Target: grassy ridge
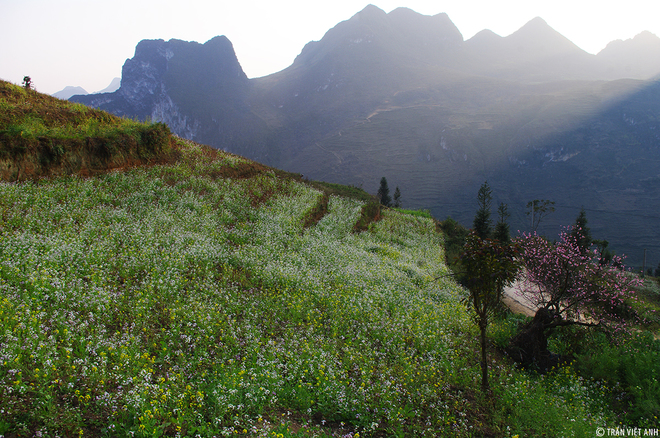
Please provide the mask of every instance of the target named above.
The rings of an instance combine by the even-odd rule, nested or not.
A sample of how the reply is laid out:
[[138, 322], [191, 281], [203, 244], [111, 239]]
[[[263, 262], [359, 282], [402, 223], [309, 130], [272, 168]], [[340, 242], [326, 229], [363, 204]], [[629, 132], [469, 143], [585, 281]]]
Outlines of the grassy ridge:
[[157, 162], [170, 161], [174, 158], [171, 141], [172, 137], [168, 128], [162, 124], [145, 124], [122, 118], [78, 104], [73, 104], [0, 80], [0, 179], [13, 181], [55, 175], [78, 173], [85, 175], [93, 174], [113, 168]]

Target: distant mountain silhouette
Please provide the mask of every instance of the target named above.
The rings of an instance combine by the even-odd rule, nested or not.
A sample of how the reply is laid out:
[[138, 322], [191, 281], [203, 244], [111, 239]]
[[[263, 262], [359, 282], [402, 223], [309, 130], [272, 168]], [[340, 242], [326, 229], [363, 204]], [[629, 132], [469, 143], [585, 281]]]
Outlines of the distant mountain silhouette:
[[88, 94], [84, 88], [77, 86], [66, 86], [65, 88], [51, 95], [60, 99], [67, 100], [75, 95], [84, 95]]
[[116, 76], [106, 88], [95, 93], [95, 94], [106, 93], [110, 93], [116, 91], [120, 86], [121, 82], [121, 78], [117, 77]]
[[597, 56], [600, 63], [600, 67], [605, 73], [606, 78], [613, 79], [624, 77], [645, 78], [656, 76], [660, 73], [660, 38], [648, 31], [644, 31], [633, 38], [625, 41], [619, 40], [613, 41], [606, 46]]
[[118, 91], [71, 98], [121, 115], [165, 121], [176, 134], [313, 178], [365, 187], [374, 193], [382, 176], [401, 188], [407, 208], [429, 208], [439, 219], [449, 215], [469, 225], [474, 214], [473, 196], [486, 178], [494, 190], [497, 201], [508, 203], [512, 212], [512, 229], [526, 229], [525, 205], [531, 199], [552, 199], [563, 205], [546, 222], [544, 232], [553, 233], [574, 220], [582, 206], [596, 213], [589, 216], [593, 236], [608, 239], [617, 252], [640, 253], [641, 246], [659, 248], [660, 229], [634, 220], [660, 212], [660, 190], [654, 189], [660, 160], [660, 102], [657, 83], [650, 80], [660, 72], [659, 39], [646, 31], [629, 41], [613, 42], [598, 55], [587, 54], [538, 17], [505, 38], [485, 29], [467, 41], [445, 13], [427, 17], [402, 7], [388, 14], [371, 5], [327, 31], [321, 40], [308, 43], [288, 68], [263, 78], [247, 79], [227, 38], [219, 36], [203, 44], [173, 40], [147, 40], [139, 42], [134, 57], [125, 62]]
[[[68, 86], [61, 90], [51, 95], [64, 100], [67, 100], [74, 96], [80, 95], [82, 96], [90, 94], [83, 88], [78, 86]], [[121, 78], [114, 78], [110, 84], [107, 87], [100, 91], [93, 93], [94, 94], [110, 93], [116, 91], [120, 86]]]
[[594, 78], [593, 56], [587, 53], [550, 27], [543, 19], [537, 17], [512, 34], [506, 37], [500, 37], [489, 31], [483, 31], [466, 42], [466, 51], [471, 58], [472, 72], [485, 75], [520, 81], [545, 81]]

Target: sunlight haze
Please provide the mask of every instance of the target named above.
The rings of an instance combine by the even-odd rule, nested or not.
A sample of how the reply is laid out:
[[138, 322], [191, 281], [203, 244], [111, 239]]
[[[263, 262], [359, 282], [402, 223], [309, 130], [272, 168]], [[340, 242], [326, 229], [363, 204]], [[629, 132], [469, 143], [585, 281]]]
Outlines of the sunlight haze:
[[[341, 0], [326, 2], [303, 0], [229, 2], [225, 1], [126, 0], [100, 1], [75, 0], [0, 0], [0, 40], [0, 78], [20, 84], [24, 75], [30, 75], [38, 91], [54, 93], [68, 86], [80, 86], [90, 93], [106, 88], [113, 78], [121, 76], [121, 68], [127, 58], [133, 57], [136, 44], [143, 39], [178, 39], [203, 43], [218, 35], [225, 35], [232, 42], [239, 61], [249, 78], [264, 76], [287, 68], [308, 41], [319, 40], [331, 28], [362, 10], [369, 2]], [[503, 36], [509, 35], [537, 16], [585, 51], [595, 54], [615, 39], [629, 39], [646, 30], [660, 36], [660, 3], [647, 0], [631, 0], [624, 3], [589, 0], [522, 1], [508, 0], [497, 2], [482, 0], [441, 1], [418, 0], [375, 0], [370, 2], [387, 12], [400, 7], [406, 7], [424, 15], [447, 14], [466, 40], [485, 28]]]

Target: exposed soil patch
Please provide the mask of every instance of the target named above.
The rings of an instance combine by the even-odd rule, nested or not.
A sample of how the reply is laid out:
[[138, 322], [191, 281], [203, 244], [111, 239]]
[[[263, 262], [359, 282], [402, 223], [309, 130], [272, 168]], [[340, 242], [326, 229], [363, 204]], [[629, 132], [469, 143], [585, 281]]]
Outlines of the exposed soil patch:
[[359, 220], [356, 223], [353, 228], [353, 232], [359, 232], [367, 230], [370, 224], [379, 221], [381, 218], [380, 202], [372, 202], [365, 204], [362, 208]]
[[503, 302], [513, 313], [522, 314], [529, 317], [534, 317], [538, 309], [528, 300], [516, 293], [516, 288], [515, 283], [513, 286], [505, 288], [504, 291]]
[[324, 193], [317, 203], [315, 207], [310, 210], [305, 217], [303, 228], [305, 229], [312, 226], [317, 224], [327, 213], [328, 209], [329, 195], [326, 193]]

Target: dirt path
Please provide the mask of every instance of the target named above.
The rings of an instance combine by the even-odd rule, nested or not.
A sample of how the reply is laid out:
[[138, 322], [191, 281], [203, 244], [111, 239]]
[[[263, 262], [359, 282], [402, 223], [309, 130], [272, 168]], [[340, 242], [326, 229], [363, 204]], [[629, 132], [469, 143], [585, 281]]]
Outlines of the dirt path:
[[505, 288], [504, 293], [503, 302], [512, 312], [525, 315], [526, 316], [533, 317], [537, 310], [533, 303], [524, 297], [519, 295], [516, 288], [516, 283], [513, 286]]

